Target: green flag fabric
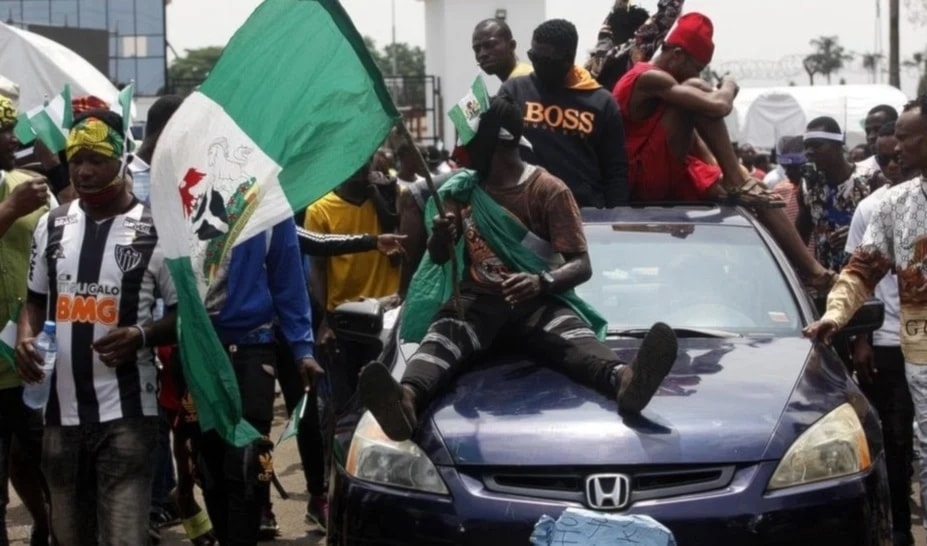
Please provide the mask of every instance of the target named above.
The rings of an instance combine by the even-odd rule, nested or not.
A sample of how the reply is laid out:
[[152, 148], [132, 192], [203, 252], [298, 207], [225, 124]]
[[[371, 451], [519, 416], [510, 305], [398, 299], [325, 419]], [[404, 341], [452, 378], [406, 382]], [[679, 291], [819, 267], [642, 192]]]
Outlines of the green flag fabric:
[[[536, 237], [510, 212], [500, 205], [487, 193], [479, 187], [478, 174], [474, 171], [466, 170], [455, 175], [437, 190], [441, 198], [471, 204], [473, 221], [491, 249], [510, 270], [520, 272], [539, 273], [549, 267], [548, 263], [529, 247], [536, 245]], [[452, 267], [435, 265], [426, 251], [421, 264], [411, 282], [403, 309], [400, 337], [406, 342], [419, 342], [425, 335], [432, 319], [441, 305], [451, 297], [454, 283], [459, 283], [461, 278], [454, 279], [451, 273]], [[601, 341], [607, 333], [607, 320], [589, 304], [583, 300], [572, 289], [554, 296], [574, 311], [596, 334]], [[467, 272], [465, 243], [462, 237], [458, 242], [455, 253], [459, 263], [457, 269], [459, 277]], [[425, 218], [432, 218], [438, 213], [433, 197], [426, 206]]]
[[14, 134], [19, 142], [24, 145], [30, 144], [35, 140], [36, 136], [29, 121], [27, 112], [23, 112], [18, 115], [16, 124], [14, 130]]
[[18, 326], [17, 328], [19, 314], [22, 306], [21, 302], [16, 305], [10, 318], [0, 332], [0, 361], [4, 361], [15, 369], [15, 348]]
[[298, 435], [299, 426], [305, 414], [306, 408], [309, 398], [309, 394], [307, 391], [301, 398], [295, 409], [293, 411], [282, 432], [280, 437], [277, 442], [278, 447], [283, 442]]
[[37, 138], [53, 153], [57, 153], [65, 149], [67, 134], [71, 127], [73, 115], [71, 100], [70, 87], [66, 84], [62, 92], [57, 95], [42, 106], [33, 109], [26, 113], [24, 119], [20, 119], [16, 129], [18, 136], [21, 131], [24, 136], [29, 131]]
[[265, 0], [231, 39], [207, 80], [186, 99], [162, 133], [152, 164], [151, 196], [153, 218], [178, 295], [178, 335], [185, 376], [199, 410], [200, 425], [206, 430], [215, 430], [229, 442], [241, 447], [260, 436], [242, 417], [240, 396], [234, 372], [214, 330], [204, 300], [219, 271], [235, 245], [263, 233], [338, 186], [371, 157], [400, 117], [362, 38], [337, 0]]
[[448, 115], [457, 130], [459, 140], [461, 145], [467, 145], [475, 136], [479, 125], [480, 115], [489, 109], [490, 99], [485, 83], [481, 75], [478, 75], [472, 84], [467, 95], [449, 110]]

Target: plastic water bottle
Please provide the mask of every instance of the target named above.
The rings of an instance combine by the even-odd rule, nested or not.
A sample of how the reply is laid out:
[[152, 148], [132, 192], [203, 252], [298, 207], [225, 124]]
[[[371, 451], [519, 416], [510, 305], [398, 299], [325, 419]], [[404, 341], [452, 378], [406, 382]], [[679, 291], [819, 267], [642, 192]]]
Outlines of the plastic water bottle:
[[23, 400], [28, 407], [35, 409], [40, 409], [44, 408], [49, 398], [52, 381], [51, 377], [55, 367], [57, 357], [56, 324], [52, 321], [46, 321], [40, 334], [35, 341], [35, 348], [43, 358], [44, 379], [39, 383], [29, 384], [24, 385]]

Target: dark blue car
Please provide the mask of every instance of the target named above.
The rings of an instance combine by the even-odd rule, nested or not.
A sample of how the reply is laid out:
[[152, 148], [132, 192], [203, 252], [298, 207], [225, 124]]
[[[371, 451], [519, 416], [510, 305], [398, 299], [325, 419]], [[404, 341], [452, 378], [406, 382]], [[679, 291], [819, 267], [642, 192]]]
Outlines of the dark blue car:
[[[361, 408], [339, 420], [332, 478], [329, 535], [330, 544], [527, 544], [535, 523], [545, 514], [556, 517], [568, 506], [626, 514], [647, 514], [671, 529], [679, 545], [872, 545], [892, 543], [883, 446], [876, 416], [835, 352], [802, 339], [801, 329], [815, 318], [815, 310], [779, 249], [750, 215], [735, 207], [632, 207], [608, 211], [583, 211], [594, 276], [577, 291], [610, 320], [608, 343], [622, 359], [631, 360], [644, 329], [659, 319], [676, 328], [680, 354], [658, 394], [637, 419], [620, 417], [612, 400], [518, 354], [519, 339], [509, 339], [456, 380], [428, 409], [413, 442], [392, 443]], [[336, 314], [336, 330], [348, 339], [376, 344], [381, 320], [375, 308], [350, 303]], [[399, 378], [414, 347], [383, 334], [383, 357]], [[882, 305], [872, 301], [861, 310], [847, 329], [859, 333], [881, 326]]]

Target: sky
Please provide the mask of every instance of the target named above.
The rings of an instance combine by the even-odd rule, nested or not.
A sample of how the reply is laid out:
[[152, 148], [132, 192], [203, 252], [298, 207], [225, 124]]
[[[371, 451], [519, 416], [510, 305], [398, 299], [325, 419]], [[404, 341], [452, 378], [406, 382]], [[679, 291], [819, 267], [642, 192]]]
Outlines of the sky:
[[[745, 84], [762, 85], [786, 84], [791, 80], [802, 86], [807, 80], [798, 63], [800, 57], [811, 52], [810, 39], [824, 35], [837, 35], [846, 49], [860, 54], [876, 50], [876, 5], [882, 4], [882, 49], [888, 57], [887, 0], [778, 0], [774, 2], [751, 0], [687, 0], [684, 11], [700, 11], [710, 16], [715, 24], [716, 56], [712, 67], [729, 70]], [[173, 0], [167, 10], [167, 28], [168, 40], [180, 56], [185, 49], [224, 44], [261, 0]], [[596, 32], [614, 0], [547, 0], [547, 18], [567, 18], [576, 24], [580, 35], [580, 49], [594, 45]], [[342, 0], [343, 5], [362, 34], [370, 36], [381, 46], [391, 41], [391, 0]], [[396, 41], [425, 46], [424, 5], [423, 0], [393, 0], [396, 5]], [[902, 4], [902, 59], [909, 58], [914, 52], [927, 50], [927, 34], [924, 26], [911, 21], [905, 5], [923, 0], [905, 0]], [[868, 83], [869, 77], [856, 60], [841, 76], [851, 83]], [[902, 90], [911, 96], [915, 91], [917, 77], [914, 70], [903, 70]], [[653, 12], [658, 0], [636, 0], [637, 4]], [[772, 69], [779, 73], [776, 80], [763, 80], [755, 77]]]

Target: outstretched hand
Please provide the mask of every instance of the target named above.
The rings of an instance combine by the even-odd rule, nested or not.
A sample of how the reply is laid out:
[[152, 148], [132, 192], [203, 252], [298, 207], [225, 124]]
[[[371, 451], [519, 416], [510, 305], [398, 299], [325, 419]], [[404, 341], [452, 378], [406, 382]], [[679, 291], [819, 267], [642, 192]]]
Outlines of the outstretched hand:
[[402, 243], [407, 237], [406, 235], [392, 234], [382, 234], [377, 236], [377, 250], [381, 253], [388, 256], [399, 255], [405, 255], [405, 250]]
[[833, 335], [837, 332], [838, 326], [834, 321], [823, 319], [815, 322], [806, 327], [803, 331], [803, 334], [808, 338], [819, 343], [826, 345], [830, 345], [832, 340]]

